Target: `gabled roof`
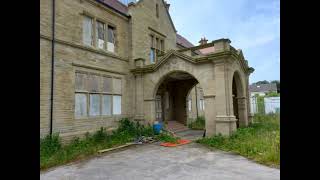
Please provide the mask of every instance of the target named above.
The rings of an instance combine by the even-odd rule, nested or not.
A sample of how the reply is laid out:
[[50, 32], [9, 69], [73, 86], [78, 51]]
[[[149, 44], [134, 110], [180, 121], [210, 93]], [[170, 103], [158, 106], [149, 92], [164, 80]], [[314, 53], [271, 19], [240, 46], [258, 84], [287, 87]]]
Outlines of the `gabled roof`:
[[120, 2], [121, 1], [115, 0], [96, 0], [96, 1], [101, 3], [112, 9], [121, 14], [127, 16], [129, 16], [128, 11], [128, 7]]
[[249, 91], [252, 92], [264, 92], [277, 91], [277, 87], [275, 83], [271, 83], [269, 84], [262, 84], [258, 85], [254, 84], [249, 86]]
[[176, 38], [177, 44], [178, 44], [186, 48], [194, 47], [194, 45], [185, 38], [182, 36], [178, 34], [176, 34]]

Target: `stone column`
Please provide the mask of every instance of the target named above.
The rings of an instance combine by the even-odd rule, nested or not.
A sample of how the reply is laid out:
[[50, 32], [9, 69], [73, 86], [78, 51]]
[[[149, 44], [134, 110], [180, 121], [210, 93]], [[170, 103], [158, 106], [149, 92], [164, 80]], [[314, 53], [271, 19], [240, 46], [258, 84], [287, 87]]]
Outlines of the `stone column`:
[[227, 59], [222, 59], [220, 60], [215, 60], [215, 68], [214, 70], [215, 74], [215, 78], [216, 86], [215, 84], [216, 94], [215, 102], [216, 116], [216, 134], [220, 134], [229, 136], [232, 132], [236, 130], [236, 119], [234, 115], [233, 116], [232, 101], [232, 77], [229, 77], [231, 73], [228, 71], [230, 71], [228, 67]]
[[145, 99], [144, 102], [143, 107], [144, 105], [144, 114], [145, 124], [149, 124], [152, 125], [156, 120], [155, 103], [155, 99]]
[[246, 77], [246, 87], [247, 103], [247, 110], [248, 120], [248, 124], [251, 124], [252, 122], [251, 106], [251, 97], [249, 91], [249, 73]]
[[247, 98], [245, 97], [241, 97], [237, 98], [238, 102], [238, 107], [239, 119], [239, 123], [240, 127], [247, 127], [248, 125], [247, 103], [245, 102], [247, 102]]
[[135, 108], [135, 113], [134, 120], [139, 121], [143, 121], [144, 119], [144, 115], [143, 106], [144, 102], [143, 97], [144, 96], [143, 91], [143, 74], [136, 74], [135, 79]]
[[[144, 77], [143, 73], [139, 73], [135, 74], [135, 82], [134, 105], [134, 120], [139, 121], [144, 121], [144, 117], [143, 104], [144, 103], [143, 99], [144, 95], [143, 90], [143, 85]], [[145, 59], [141, 58], [137, 58], [139, 59], [135, 59], [134, 62], [135, 68], [140, 68], [144, 67], [145, 63]]]
[[210, 137], [216, 134], [216, 122], [215, 124], [216, 118], [215, 105], [214, 100], [215, 102], [215, 96], [213, 95], [205, 95], [204, 97], [205, 109], [206, 107], [204, 114], [205, 114], [205, 118], [206, 122], [205, 125], [206, 133], [206, 137]]

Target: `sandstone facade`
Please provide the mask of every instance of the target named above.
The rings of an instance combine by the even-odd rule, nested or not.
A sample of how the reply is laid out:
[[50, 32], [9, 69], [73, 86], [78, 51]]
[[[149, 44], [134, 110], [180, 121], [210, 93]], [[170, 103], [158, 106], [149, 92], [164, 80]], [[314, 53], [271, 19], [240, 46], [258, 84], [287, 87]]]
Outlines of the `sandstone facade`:
[[[228, 135], [236, 129], [236, 120], [238, 119], [241, 126], [248, 126], [249, 105], [248, 82], [249, 76], [253, 69], [249, 67], [240, 50], [233, 49], [228, 39], [220, 39], [200, 46], [186, 47], [177, 44], [177, 33], [167, 8], [167, 4], [162, 0], [141, 0], [122, 8], [127, 10], [127, 14], [121, 13], [103, 2], [92, 0], [55, 0], [55, 36], [53, 41], [52, 32], [52, 18], [53, 14], [52, 5], [52, 0], [40, 0], [40, 7], [40, 135], [43, 136], [49, 133], [50, 127], [51, 89], [53, 86], [53, 110], [52, 127], [53, 133], [58, 132], [66, 139], [87, 132], [94, 131], [103, 126], [111, 130], [116, 128], [118, 120], [125, 117], [146, 123], [152, 123], [158, 119], [156, 97], [160, 97], [161, 111], [161, 121], [174, 120], [186, 123], [187, 116], [194, 117], [194, 113], [187, 113], [187, 100], [189, 96], [195, 102], [192, 88], [196, 86], [202, 88], [199, 100], [202, 99], [205, 108], [201, 113], [206, 119], [206, 135], [213, 135], [219, 133]], [[88, 79], [93, 76], [99, 78], [97, 86], [102, 90], [105, 82], [103, 78], [108, 78], [113, 82], [112, 91], [106, 93], [92, 92], [82, 92], [86, 97], [87, 115], [80, 118], [75, 116], [76, 106], [75, 94], [79, 92], [76, 86], [76, 73], [84, 73]], [[85, 45], [83, 37], [83, 23], [85, 15], [92, 18], [94, 35], [97, 33], [95, 28], [98, 21], [114, 28], [114, 52], [97, 48], [98, 41], [93, 37], [94, 41], [92, 46]], [[92, 104], [94, 94], [100, 97], [100, 115], [90, 116], [89, 112]], [[155, 47], [156, 55], [154, 64], [150, 59], [151, 48], [150, 37], [154, 37], [154, 44], [157, 40], [163, 42], [162, 48]], [[103, 99], [106, 95], [111, 97], [111, 114], [103, 115]], [[52, 46], [54, 42], [54, 80], [51, 84], [52, 58]], [[121, 114], [114, 113], [114, 103], [120, 95], [120, 104], [115, 105], [121, 108]], [[210, 46], [214, 47], [214, 52], [207, 54], [202, 54], [199, 50]], [[237, 111], [234, 111], [234, 98], [236, 101]], [[166, 87], [162, 92], [160, 87]], [[234, 86], [237, 91], [232, 91]]]

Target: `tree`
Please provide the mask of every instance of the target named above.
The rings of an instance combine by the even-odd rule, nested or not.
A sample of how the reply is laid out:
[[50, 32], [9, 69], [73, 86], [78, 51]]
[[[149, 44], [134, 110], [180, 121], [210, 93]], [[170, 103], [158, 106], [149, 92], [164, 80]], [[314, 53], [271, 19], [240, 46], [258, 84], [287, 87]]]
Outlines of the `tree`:
[[269, 81], [265, 80], [261, 81], [259, 81], [255, 83], [252, 83], [258, 85], [265, 84], [269, 84]]

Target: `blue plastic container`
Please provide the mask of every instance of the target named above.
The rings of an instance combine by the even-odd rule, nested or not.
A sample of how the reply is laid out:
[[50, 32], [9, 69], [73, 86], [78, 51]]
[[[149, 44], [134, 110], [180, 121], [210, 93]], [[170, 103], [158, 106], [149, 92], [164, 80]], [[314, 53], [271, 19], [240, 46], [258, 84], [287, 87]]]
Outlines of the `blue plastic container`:
[[158, 123], [153, 125], [153, 129], [155, 134], [160, 134], [160, 133], [162, 129], [162, 123]]

